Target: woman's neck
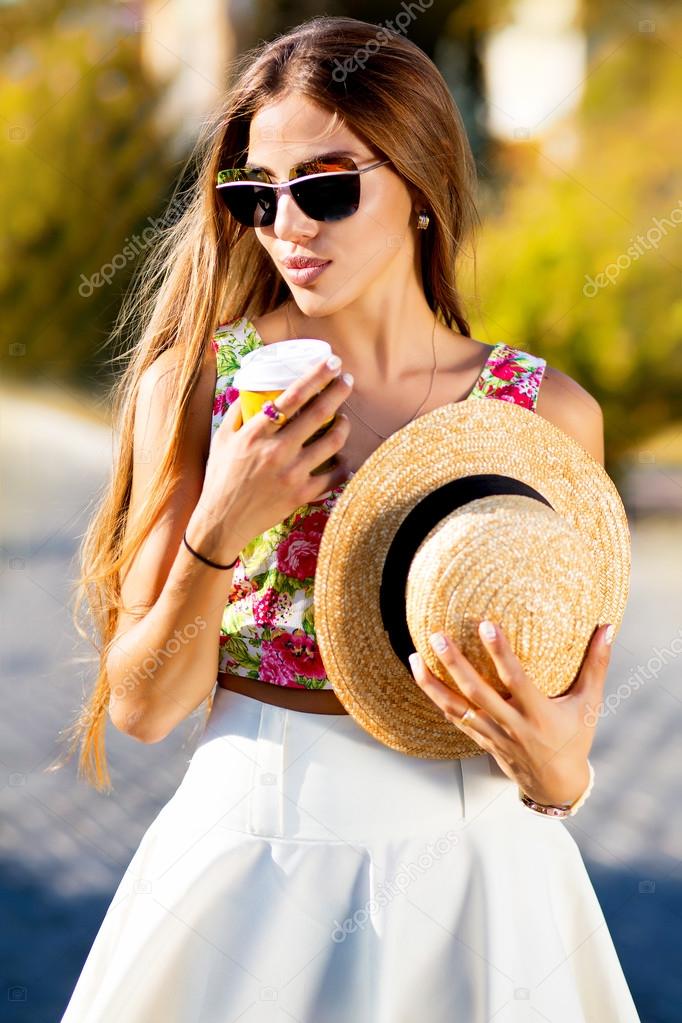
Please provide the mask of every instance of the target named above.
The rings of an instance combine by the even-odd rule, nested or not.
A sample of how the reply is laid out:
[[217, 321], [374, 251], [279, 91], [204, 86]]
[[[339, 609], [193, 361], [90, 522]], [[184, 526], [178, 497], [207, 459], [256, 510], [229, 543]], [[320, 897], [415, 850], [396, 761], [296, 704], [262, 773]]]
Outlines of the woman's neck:
[[[356, 302], [335, 313], [319, 318], [305, 316], [291, 299], [287, 306], [294, 337], [321, 336], [330, 343], [334, 351], [343, 360], [344, 368], [357, 376], [361, 374], [365, 382], [373, 382], [375, 386], [389, 385], [421, 371], [433, 363], [432, 337], [434, 333], [434, 315], [422, 293], [420, 300], [405, 301], [398, 299], [383, 303]], [[436, 324], [436, 335], [440, 327]]]

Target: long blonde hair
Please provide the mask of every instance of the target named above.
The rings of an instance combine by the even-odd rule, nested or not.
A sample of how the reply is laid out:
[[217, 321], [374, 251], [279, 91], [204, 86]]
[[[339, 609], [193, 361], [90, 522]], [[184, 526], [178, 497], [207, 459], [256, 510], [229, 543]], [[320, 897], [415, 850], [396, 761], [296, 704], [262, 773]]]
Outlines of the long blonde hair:
[[[111, 787], [103, 740], [110, 693], [106, 664], [121, 609], [121, 569], [140, 548], [177, 481], [175, 471], [181, 435], [191, 396], [217, 325], [244, 316], [261, 316], [279, 306], [290, 295], [286, 282], [277, 273], [253, 231], [236, 224], [221, 204], [214, 188], [218, 169], [242, 164], [248, 150], [250, 120], [261, 107], [287, 94], [307, 97], [331, 113], [393, 164], [394, 169], [423, 197], [431, 222], [420, 234], [422, 276], [426, 300], [444, 323], [471, 337], [456, 282], [458, 262], [478, 220], [475, 204], [476, 168], [460, 114], [440, 72], [421, 49], [398, 32], [352, 18], [318, 16], [240, 56], [232, 65], [233, 80], [223, 101], [205, 126], [189, 159], [197, 181], [183, 193], [177, 185], [169, 203], [170, 222], [131, 283], [112, 331], [109, 344], [123, 341], [123, 369], [114, 388], [112, 408], [116, 444], [113, 472], [81, 542], [73, 617], [78, 633], [96, 646], [99, 665], [97, 678], [70, 729], [69, 757], [80, 744], [78, 773], [99, 790]], [[141, 376], [163, 351], [177, 348], [170, 415], [173, 426], [137, 527], [126, 535], [133, 469], [133, 418]], [[91, 641], [77, 619], [86, 602], [96, 638]]]

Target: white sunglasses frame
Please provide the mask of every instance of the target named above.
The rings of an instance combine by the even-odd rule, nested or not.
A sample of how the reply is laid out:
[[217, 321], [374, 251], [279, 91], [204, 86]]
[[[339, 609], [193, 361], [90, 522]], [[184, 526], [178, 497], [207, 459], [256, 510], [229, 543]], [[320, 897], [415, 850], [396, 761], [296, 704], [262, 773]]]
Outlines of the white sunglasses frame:
[[[297, 177], [284, 182], [265, 182], [251, 180], [222, 182], [217, 181], [216, 190], [244, 185], [252, 187], [256, 185], [264, 188], [271, 187], [275, 193], [275, 202], [277, 206], [281, 194], [289, 194], [300, 210], [301, 208], [296, 198], [291, 192], [291, 188], [298, 183], [320, 177], [326, 177], [340, 175], [361, 175], [371, 170], [392, 163], [387, 159], [375, 163], [367, 167], [334, 171], [323, 171]], [[224, 171], [219, 171], [216, 178], [219, 178]], [[310, 216], [305, 210], [301, 210], [306, 216]], [[258, 168], [236, 168], [245, 170]], [[313, 161], [302, 161], [312, 163]], [[297, 163], [294, 167], [301, 165]]]

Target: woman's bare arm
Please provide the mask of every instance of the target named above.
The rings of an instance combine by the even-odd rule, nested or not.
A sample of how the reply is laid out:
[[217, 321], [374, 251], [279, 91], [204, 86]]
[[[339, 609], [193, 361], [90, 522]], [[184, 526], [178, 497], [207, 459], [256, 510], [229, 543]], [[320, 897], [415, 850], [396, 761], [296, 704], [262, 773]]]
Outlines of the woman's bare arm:
[[[204, 478], [215, 384], [215, 358], [208, 358], [192, 397], [185, 434], [179, 454], [179, 484], [125, 572], [121, 587], [123, 600], [132, 612], [120, 614], [115, 639], [107, 663], [111, 687], [109, 714], [115, 727], [147, 743], [161, 740], [210, 694], [217, 676], [220, 622], [233, 577], [232, 570], [221, 571], [204, 564], [188, 552], [181, 538], [186, 527], [190, 544], [210, 558], [215, 545], [213, 527], [197, 507]], [[171, 372], [176, 355], [171, 351], [163, 353], [143, 375], [136, 406], [134, 436], [134, 464], [129, 523], [135, 520], [147, 496], [147, 489], [171, 426], [169, 418]], [[235, 557], [240, 545], [235, 541]]]

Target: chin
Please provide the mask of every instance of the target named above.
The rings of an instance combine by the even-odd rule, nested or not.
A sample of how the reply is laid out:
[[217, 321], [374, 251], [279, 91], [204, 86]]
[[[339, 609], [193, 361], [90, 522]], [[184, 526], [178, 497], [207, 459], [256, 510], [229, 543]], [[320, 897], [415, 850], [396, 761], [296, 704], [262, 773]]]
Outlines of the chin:
[[332, 287], [326, 286], [326, 292], [313, 293], [311, 288], [307, 295], [296, 295], [296, 300], [302, 313], [309, 316], [318, 318], [331, 316], [343, 310], [366, 302], [371, 291], [372, 285], [372, 280], [364, 281], [359, 287], [357, 281], [352, 280], [353, 269], [349, 268], [345, 278], [349, 285], [345, 288]]
[[310, 318], [321, 318], [332, 314], [342, 307], [347, 303], [339, 302], [336, 296], [328, 297], [321, 293], [313, 293], [311, 289], [307, 288], [292, 292], [292, 296], [301, 313]]

